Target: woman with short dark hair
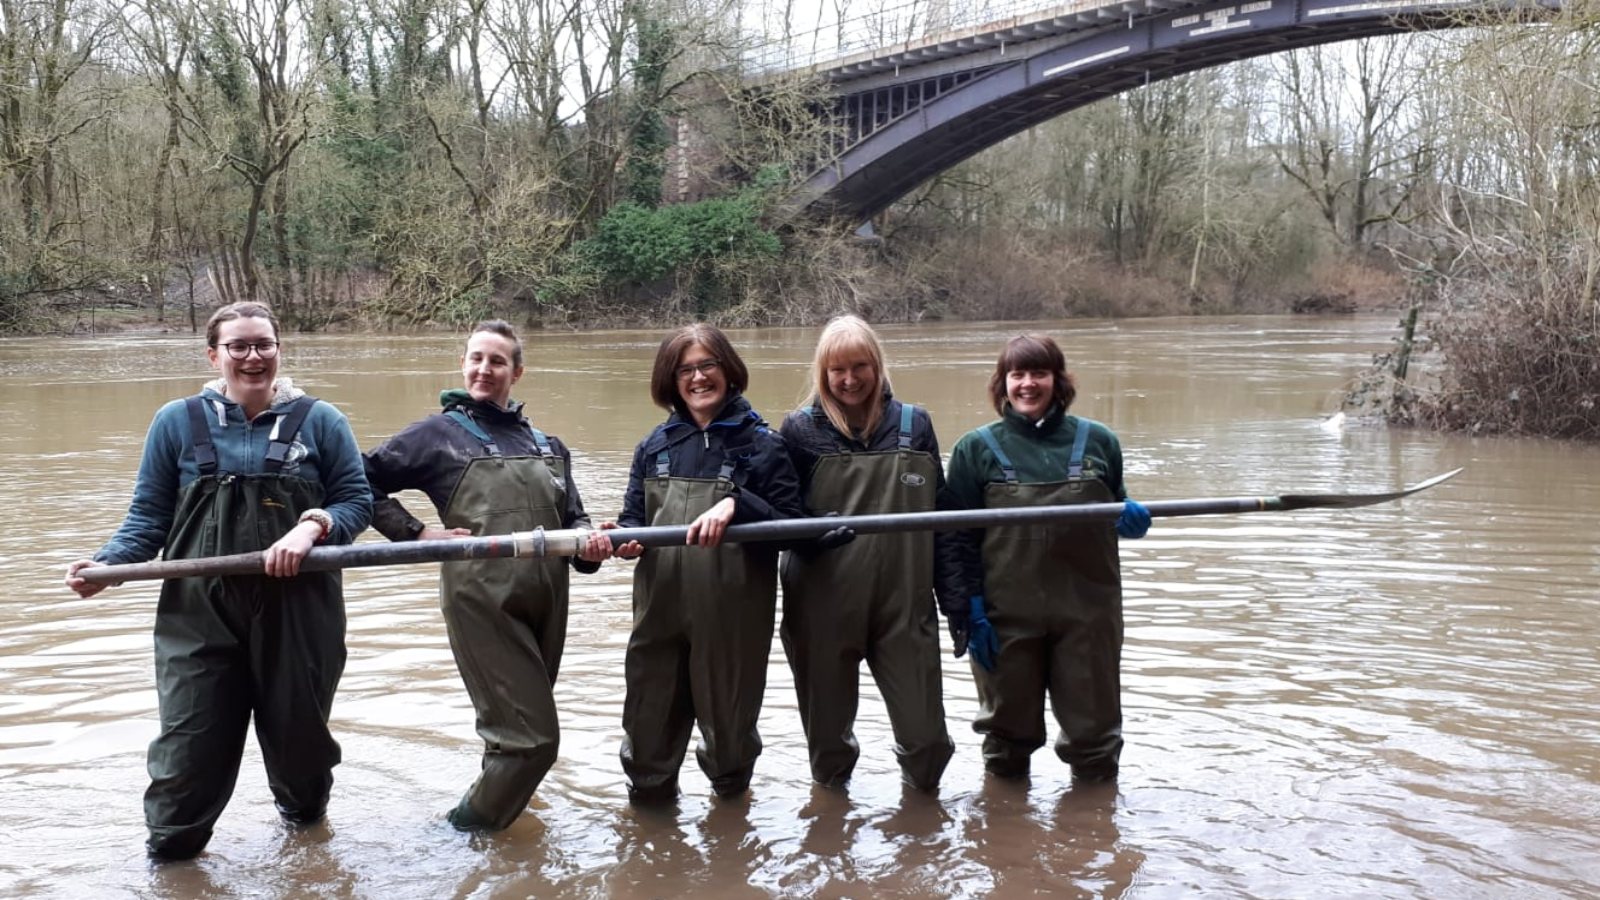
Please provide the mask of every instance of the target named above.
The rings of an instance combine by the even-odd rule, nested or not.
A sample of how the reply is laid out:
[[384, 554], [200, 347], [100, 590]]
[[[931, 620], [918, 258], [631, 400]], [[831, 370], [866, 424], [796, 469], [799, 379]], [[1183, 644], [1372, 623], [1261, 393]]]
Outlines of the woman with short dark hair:
[[990, 508], [1123, 501], [1124, 511], [1116, 523], [1008, 526], [959, 533], [952, 547], [960, 574], [954, 593], [967, 599], [967, 609], [947, 610], [959, 657], [969, 650], [981, 708], [973, 728], [982, 734], [985, 769], [1000, 777], [1026, 777], [1032, 752], [1045, 744], [1044, 707], [1047, 694], [1061, 731], [1054, 748], [1076, 779], [1093, 782], [1116, 778], [1121, 748], [1120, 665], [1123, 625], [1118, 538], [1141, 538], [1151, 525], [1148, 510], [1126, 497], [1120, 441], [1105, 425], [1066, 413], [1077, 393], [1060, 347], [1048, 336], [1022, 335], [1006, 343], [988, 386], [999, 420], [965, 434], [952, 450], [945, 496], [949, 508]]
[[770, 542], [722, 546], [722, 536], [730, 524], [799, 516], [798, 482], [782, 441], [742, 397], [749, 371], [722, 331], [711, 325], [695, 324], [675, 330], [660, 343], [652, 372], [651, 395], [670, 415], [636, 447], [621, 516], [603, 527], [688, 524], [687, 546], [648, 550], [631, 541], [616, 548], [618, 557], [641, 558], [634, 575], [634, 626], [626, 652], [622, 760], [633, 804], [673, 802], [691, 731], [698, 722], [702, 740], [695, 756], [717, 795], [730, 798], [746, 791], [762, 746], [757, 727], [763, 697], [776, 605], [778, 551]]

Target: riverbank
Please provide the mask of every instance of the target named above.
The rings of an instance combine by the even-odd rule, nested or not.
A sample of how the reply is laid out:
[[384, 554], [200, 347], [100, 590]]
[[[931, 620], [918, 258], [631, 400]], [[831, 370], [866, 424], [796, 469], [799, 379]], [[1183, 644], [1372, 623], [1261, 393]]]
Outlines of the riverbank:
[[[402, 330], [458, 329], [480, 318], [500, 317], [528, 330], [585, 330], [666, 327], [700, 319], [731, 327], [811, 325], [848, 310], [877, 323], [939, 321], [1009, 321], [1068, 318], [1142, 318], [1172, 316], [1295, 313], [1353, 315], [1399, 308], [1406, 287], [1401, 274], [1363, 262], [1328, 263], [1291, 277], [1233, 282], [1212, 278], [1189, 283], [1187, 272], [1174, 261], [1130, 268], [1068, 246], [1040, 247], [1004, 240], [977, 240], [907, 253], [860, 246], [841, 252], [826, 284], [815, 279], [771, 286], [731, 303], [709, 307], [692, 294], [692, 286], [642, 284], [623, 294], [557, 304], [539, 301], [536, 291], [507, 287], [480, 301], [448, 304], [435, 316], [408, 316], [403, 301], [383, 293], [388, 281], [378, 271], [343, 277], [333, 297], [296, 301], [285, 316], [283, 304], [274, 304], [290, 330], [333, 333]], [[19, 334], [87, 334], [198, 331], [214, 308], [225, 301], [202, 268], [191, 277], [169, 281], [160, 300], [141, 284], [111, 285], [52, 296]]]

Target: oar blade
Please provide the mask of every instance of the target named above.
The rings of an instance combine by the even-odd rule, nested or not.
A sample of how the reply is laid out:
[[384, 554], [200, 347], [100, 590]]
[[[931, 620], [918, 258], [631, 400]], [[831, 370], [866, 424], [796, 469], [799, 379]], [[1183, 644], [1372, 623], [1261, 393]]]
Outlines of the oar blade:
[[1276, 498], [1280, 505], [1278, 509], [1287, 510], [1314, 508], [1344, 509], [1361, 507], [1394, 501], [1431, 488], [1452, 478], [1461, 472], [1464, 468], [1457, 468], [1397, 491], [1371, 494], [1307, 494], [1285, 495]]

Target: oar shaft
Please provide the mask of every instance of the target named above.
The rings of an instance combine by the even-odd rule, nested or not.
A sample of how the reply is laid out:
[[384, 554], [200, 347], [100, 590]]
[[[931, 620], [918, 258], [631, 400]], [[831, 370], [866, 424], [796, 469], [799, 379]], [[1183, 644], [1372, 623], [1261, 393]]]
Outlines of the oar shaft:
[[[820, 517], [777, 520], [730, 526], [723, 535], [726, 542], [791, 541], [815, 538], [832, 529], [848, 526], [859, 534], [922, 530], [943, 531], [980, 528], [1115, 520], [1125, 508], [1121, 502], [1087, 504], [933, 511], [929, 512]], [[1153, 517], [1173, 517], [1275, 510], [1276, 498], [1241, 497], [1149, 502], [1145, 504]], [[687, 538], [687, 525], [621, 528], [606, 532], [615, 546], [635, 540], [646, 547], [681, 545]]]
[[[787, 519], [737, 525], [727, 528], [723, 540], [734, 543], [810, 540], [844, 525], [862, 534], [923, 530], [942, 531], [976, 528], [1113, 520], [1122, 513], [1123, 503], [1109, 503]], [[389, 565], [514, 557], [575, 556], [586, 530], [564, 529], [462, 539], [361, 544], [314, 548], [301, 563], [301, 571], [310, 572]], [[261, 551], [235, 555], [97, 567], [79, 571], [86, 580], [104, 583], [184, 577], [262, 574], [263, 568]], [[1196, 500], [1154, 501], [1146, 504], [1153, 516], [1170, 517], [1272, 510], [1276, 498], [1239, 497]], [[615, 547], [633, 540], [647, 547], [678, 546], [686, 544], [688, 525], [619, 528], [605, 532]]]

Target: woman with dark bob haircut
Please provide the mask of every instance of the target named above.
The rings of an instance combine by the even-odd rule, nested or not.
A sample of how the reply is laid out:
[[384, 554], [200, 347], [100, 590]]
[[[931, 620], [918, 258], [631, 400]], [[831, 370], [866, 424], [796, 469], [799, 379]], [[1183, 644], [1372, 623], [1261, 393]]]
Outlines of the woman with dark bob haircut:
[[1078, 780], [1097, 782], [1116, 778], [1121, 747], [1120, 660], [1123, 629], [1118, 537], [1141, 538], [1151, 525], [1148, 510], [1126, 496], [1120, 441], [1105, 425], [1066, 413], [1077, 393], [1061, 350], [1050, 336], [1023, 335], [1010, 340], [1000, 355], [988, 387], [1000, 419], [967, 433], [955, 444], [948, 469], [945, 503], [949, 508], [990, 508], [1124, 501], [1124, 511], [1116, 523], [997, 527], [961, 533], [952, 546], [960, 574], [955, 590], [967, 599], [967, 610], [947, 611], [958, 657], [970, 649], [981, 709], [973, 727], [982, 735], [985, 770], [1000, 777], [1020, 778], [1028, 775], [1031, 754], [1045, 743], [1044, 704], [1047, 692], [1060, 730], [1054, 749]]
[[767, 543], [722, 546], [722, 537], [728, 525], [800, 515], [799, 482], [782, 442], [743, 397], [749, 371], [722, 331], [711, 325], [695, 324], [675, 330], [660, 343], [652, 373], [651, 396], [670, 415], [636, 447], [621, 517], [603, 527], [689, 524], [686, 547], [650, 550], [630, 541], [616, 548], [619, 558], [641, 558], [634, 575], [634, 626], [626, 652], [622, 763], [629, 780], [629, 800], [636, 804], [670, 803], [677, 797], [679, 776], [692, 728], [698, 723], [702, 737], [696, 758], [718, 796], [736, 796], [747, 790], [762, 745], [757, 729], [775, 617], [778, 549]]

